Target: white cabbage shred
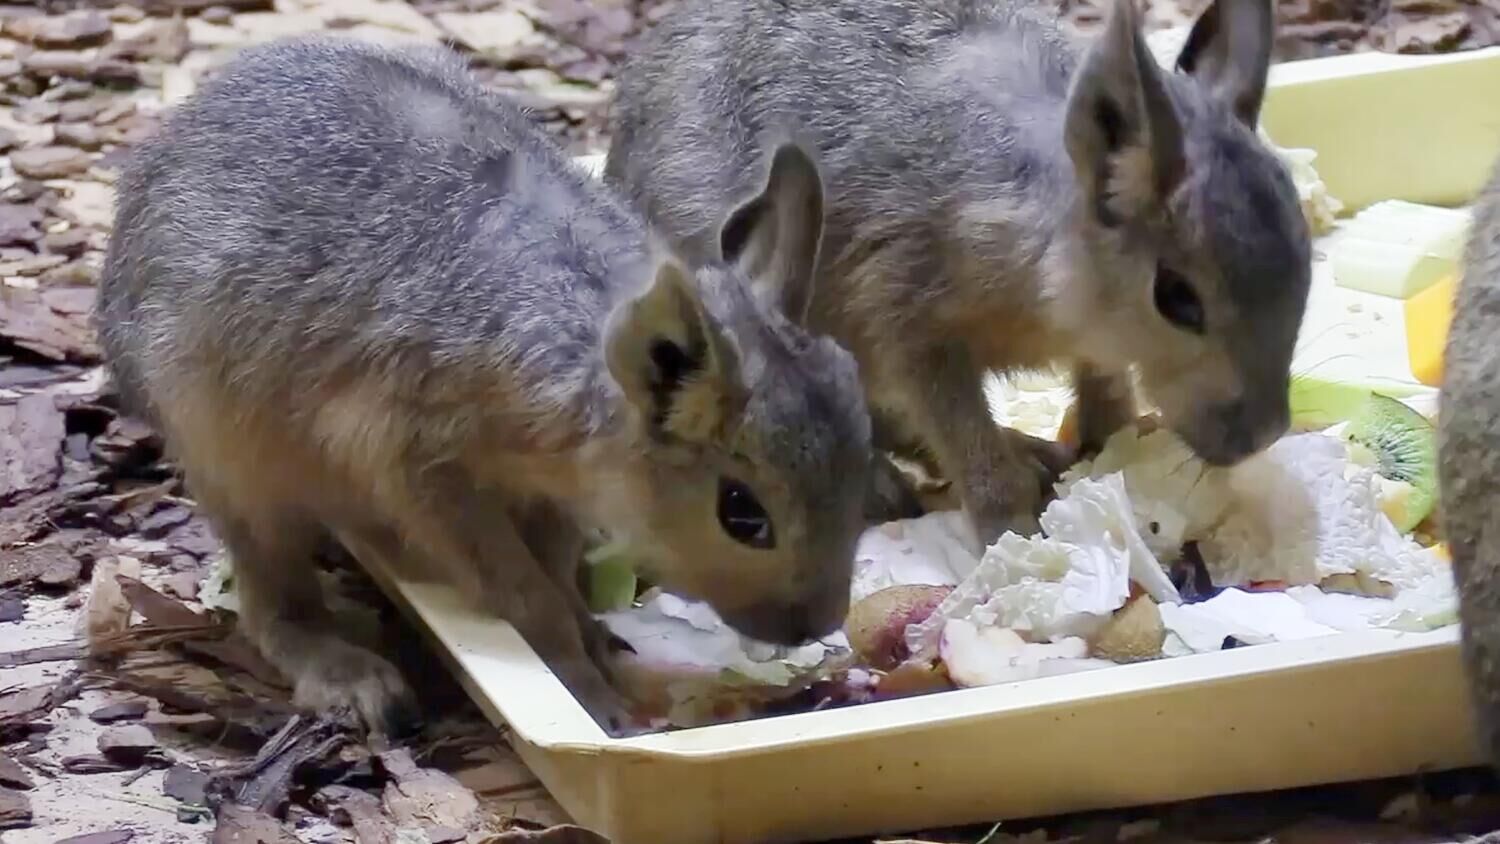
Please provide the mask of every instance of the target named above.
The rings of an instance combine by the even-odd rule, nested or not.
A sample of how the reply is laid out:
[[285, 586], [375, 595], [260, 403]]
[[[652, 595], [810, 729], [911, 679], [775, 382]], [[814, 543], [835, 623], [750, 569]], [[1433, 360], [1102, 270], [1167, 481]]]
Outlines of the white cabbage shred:
[[[1174, 434], [1160, 430], [1142, 436], [1130, 427], [1113, 436], [1096, 459], [1076, 465], [1057, 484], [1058, 495], [1041, 518], [1042, 533], [1028, 538], [1009, 532], [987, 550], [976, 567], [926, 621], [908, 627], [908, 644], [919, 659], [939, 656], [949, 636], [961, 642], [954, 655], [981, 654], [987, 628], [1011, 630], [1027, 647], [1087, 638], [1130, 598], [1132, 582], [1158, 604], [1167, 635], [1166, 655], [1220, 650], [1227, 636], [1246, 644], [1292, 640], [1362, 628], [1426, 630], [1452, 623], [1456, 606], [1450, 570], [1435, 555], [1398, 531], [1380, 508], [1381, 482], [1371, 466], [1351, 460], [1344, 440], [1322, 433], [1291, 435], [1233, 469], [1211, 468], [1195, 458]], [[1207, 602], [1184, 604], [1164, 568], [1187, 542], [1197, 542], [1213, 583], [1220, 587], [1245, 587], [1261, 581], [1300, 587], [1302, 591], [1251, 591], [1229, 588]], [[1394, 599], [1326, 594], [1314, 586], [1332, 575], [1351, 575], [1394, 588]], [[986, 676], [986, 669], [961, 665], [959, 676]]]

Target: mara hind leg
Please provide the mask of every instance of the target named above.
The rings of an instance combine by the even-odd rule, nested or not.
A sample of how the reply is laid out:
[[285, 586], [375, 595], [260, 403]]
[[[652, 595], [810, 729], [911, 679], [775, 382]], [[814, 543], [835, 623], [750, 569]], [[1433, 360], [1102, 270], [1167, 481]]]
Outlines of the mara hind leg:
[[194, 492], [224, 542], [233, 563], [240, 608], [239, 621], [244, 633], [269, 661], [293, 683], [295, 704], [314, 711], [347, 711], [356, 715], [373, 731], [391, 734], [413, 726], [417, 720], [414, 697], [397, 669], [384, 658], [342, 636], [316, 573], [315, 556], [324, 534], [320, 524], [309, 515], [295, 509], [231, 496], [211, 482], [193, 485]]

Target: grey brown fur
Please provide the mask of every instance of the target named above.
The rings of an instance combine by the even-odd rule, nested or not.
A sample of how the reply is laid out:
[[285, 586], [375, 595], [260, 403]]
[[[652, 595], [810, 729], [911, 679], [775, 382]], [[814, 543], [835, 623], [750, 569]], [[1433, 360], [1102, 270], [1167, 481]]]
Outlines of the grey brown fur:
[[1075, 371], [1083, 446], [1093, 449], [1134, 415], [1131, 367], [1168, 422], [1205, 460], [1230, 465], [1262, 448], [1288, 429], [1288, 370], [1309, 287], [1311, 247], [1290, 176], [1254, 134], [1272, 45], [1272, 17], [1268, 0], [1217, 0], [1199, 21], [1173, 73], [1152, 62], [1128, 1], [1117, 2], [1103, 33], [1087, 50], [1076, 46], [1032, 4], [997, 0], [686, 0], [654, 30], [621, 71], [607, 173], [691, 259], [702, 259], [712, 247], [717, 218], [746, 188], [746, 166], [761, 154], [763, 136], [797, 132], [817, 146], [826, 177], [828, 220], [811, 324], [832, 334], [858, 358], [880, 448], [930, 450], [987, 542], [1007, 528], [1033, 532], [1053, 473], [1071, 455], [993, 425], [981, 388], [983, 374], [1061, 364]]
[[1477, 202], [1445, 352], [1439, 414], [1439, 463], [1441, 524], [1450, 549], [1458, 589], [1463, 655], [1485, 752], [1493, 764], [1500, 765], [1500, 494], [1500, 352], [1500, 164], [1497, 160], [1492, 177]]
[[711, 602], [735, 627], [767, 641], [793, 643], [833, 632], [843, 620], [869, 467], [869, 422], [851, 355], [799, 328], [816, 261], [822, 194], [816, 163], [794, 143], [747, 163], [745, 202], [726, 210], [723, 252], [689, 270], [658, 243], [637, 212], [581, 172], [522, 112], [474, 81], [454, 53], [433, 49], [397, 50], [319, 36], [247, 49], [173, 115], [127, 165], [102, 284], [100, 335], [125, 402], [159, 427], [235, 560], [245, 626], [269, 659], [295, 680], [298, 700], [312, 707], [350, 706], [377, 727], [410, 695], [392, 665], [342, 638], [311, 573], [313, 547], [329, 534], [417, 562], [410, 575], [446, 581], [513, 623], [600, 720], [619, 726], [623, 714], [607, 669], [607, 636], [586, 610], [574, 580], [585, 529], [598, 528], [630, 544], [664, 587]]

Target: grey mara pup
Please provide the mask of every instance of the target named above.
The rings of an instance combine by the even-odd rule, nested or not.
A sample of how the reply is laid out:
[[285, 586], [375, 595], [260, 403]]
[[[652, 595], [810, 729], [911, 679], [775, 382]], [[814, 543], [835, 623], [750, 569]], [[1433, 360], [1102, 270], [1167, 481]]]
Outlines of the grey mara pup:
[[878, 448], [925, 451], [952, 482], [985, 543], [1007, 529], [1033, 533], [1055, 471], [1072, 456], [993, 424], [981, 387], [984, 374], [1062, 364], [1074, 373], [1083, 448], [1091, 451], [1135, 415], [1132, 374], [1172, 428], [1208, 463], [1229, 466], [1257, 452], [1288, 430], [1288, 371], [1310, 284], [1310, 240], [1290, 175], [1255, 134], [1273, 43], [1270, 0], [1215, 0], [1195, 25], [1172, 71], [1161, 69], [1147, 50], [1130, 0], [1116, 0], [1102, 33], [1085, 47], [1075, 46], [1039, 6], [1007, 0], [686, 0], [654, 30], [621, 72], [607, 173], [692, 262], [712, 257], [717, 221], [745, 190], [765, 137], [790, 130], [817, 146], [826, 186], [827, 220], [810, 325], [831, 334], [858, 359]]
[[475, 81], [455, 54], [439, 49], [394, 49], [318, 36], [247, 49], [171, 116], [126, 167], [102, 287], [100, 334], [124, 402], [158, 427], [234, 558], [246, 629], [267, 657], [295, 681], [298, 702], [313, 707], [350, 706], [373, 726], [385, 726], [410, 693], [394, 668], [336, 630], [311, 569], [313, 549], [324, 536], [393, 551], [512, 623], [599, 720], [620, 727], [625, 708], [608, 670], [609, 637], [578, 595], [575, 577], [585, 531], [596, 528], [630, 544], [663, 587], [710, 602], [738, 630], [773, 643], [798, 643], [836, 631], [844, 617], [870, 462], [870, 424], [851, 355], [801, 328], [819, 250], [822, 184], [813, 158], [790, 142], [748, 162], [743, 201], [721, 214], [722, 238], [712, 258], [689, 266], [663, 248], [638, 213], [582, 172], [524, 113]]
[[1484, 751], [1491, 762], [1500, 766], [1500, 493], [1500, 360], [1500, 164], [1498, 160], [1492, 175], [1477, 202], [1445, 351], [1443, 381], [1440, 393], [1438, 460], [1441, 526], [1450, 549], [1458, 589], [1463, 661], [1467, 672]]

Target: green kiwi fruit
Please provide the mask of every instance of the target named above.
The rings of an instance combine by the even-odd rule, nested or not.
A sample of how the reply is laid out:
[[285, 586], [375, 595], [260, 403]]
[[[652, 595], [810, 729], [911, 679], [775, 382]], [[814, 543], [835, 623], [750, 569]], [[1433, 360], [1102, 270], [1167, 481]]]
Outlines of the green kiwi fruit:
[[1434, 425], [1425, 417], [1402, 402], [1384, 395], [1372, 394], [1350, 421], [1344, 432], [1345, 438], [1365, 447], [1373, 454], [1377, 462], [1376, 471], [1385, 478], [1410, 484], [1412, 492], [1396, 527], [1404, 532], [1411, 530], [1432, 512], [1437, 500], [1436, 437]]
[[1377, 387], [1373, 383], [1344, 380], [1331, 380], [1308, 376], [1297, 376], [1290, 383], [1289, 395], [1293, 431], [1319, 430], [1349, 420], [1361, 412], [1371, 396], [1377, 389], [1386, 396], [1399, 399], [1416, 393], [1418, 388], [1395, 384], [1383, 384]]

